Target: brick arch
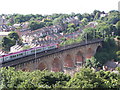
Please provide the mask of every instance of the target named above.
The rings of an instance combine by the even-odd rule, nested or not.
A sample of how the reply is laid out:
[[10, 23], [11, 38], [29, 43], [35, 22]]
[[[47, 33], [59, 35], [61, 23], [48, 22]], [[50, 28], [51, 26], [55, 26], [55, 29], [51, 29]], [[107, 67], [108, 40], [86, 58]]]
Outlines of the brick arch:
[[84, 59], [83, 55], [81, 51], [78, 51], [75, 56], [75, 63], [81, 63], [85, 60]]
[[53, 58], [55, 59], [52, 61], [51, 71], [57, 72], [62, 71], [62, 65], [61, 61], [57, 58]]
[[42, 63], [39, 63], [37, 69], [43, 71], [41, 70], [46, 70], [47, 68], [46, 64], [44, 62], [40, 62]]
[[88, 48], [87, 53], [87, 57], [85, 58], [91, 58], [92, 56], [92, 52], [93, 54], [92, 48]]
[[74, 63], [72, 59], [71, 55], [67, 54], [64, 60], [64, 67], [74, 67]]
[[25, 68], [22, 69], [22, 71], [31, 71], [29, 69], [25, 67]]
[[99, 52], [101, 49], [103, 47], [99, 45], [96, 50], [96, 52]]

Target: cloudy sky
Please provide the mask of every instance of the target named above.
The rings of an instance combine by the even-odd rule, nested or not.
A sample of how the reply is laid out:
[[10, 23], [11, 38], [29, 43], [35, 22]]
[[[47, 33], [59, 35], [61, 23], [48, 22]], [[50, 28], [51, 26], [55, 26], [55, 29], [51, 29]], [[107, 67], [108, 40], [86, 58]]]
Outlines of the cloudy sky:
[[118, 3], [120, 0], [1, 0], [0, 3], [0, 14], [11, 14], [15, 13], [24, 14], [44, 14], [42, 15], [46, 14], [59, 13], [69, 13], [73, 12], [78, 13], [91, 13], [92, 11], [96, 9], [97, 10], [103, 11], [107, 12], [111, 10], [118, 10]]

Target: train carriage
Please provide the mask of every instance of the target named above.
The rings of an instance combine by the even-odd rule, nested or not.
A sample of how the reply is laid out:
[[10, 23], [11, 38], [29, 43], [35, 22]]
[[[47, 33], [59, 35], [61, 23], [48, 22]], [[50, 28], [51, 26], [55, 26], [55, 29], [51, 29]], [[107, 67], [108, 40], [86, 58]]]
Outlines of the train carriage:
[[44, 47], [44, 50], [49, 50], [53, 49], [58, 48], [58, 44], [51, 44], [53, 45], [48, 45]]
[[43, 46], [32, 48], [26, 51], [26, 55], [30, 55], [41, 52], [48, 50], [50, 50], [58, 47], [58, 44], [54, 44], [50, 45]]
[[19, 58], [24, 57], [28, 55], [30, 55], [41, 52], [54, 49], [57, 48], [58, 48], [58, 44], [53, 44], [49, 45], [43, 46], [33, 48], [26, 50], [21, 51], [13, 53], [12, 53], [5, 55], [0, 56], [0, 63], [5, 62]]
[[4, 62], [3, 61], [3, 56], [5, 55], [1, 55], [0, 58], [0, 63]]
[[35, 53], [35, 52], [38, 53], [44, 51], [44, 48], [42, 47], [38, 47], [36, 48], [32, 48], [26, 51], [26, 55], [31, 55]]
[[12, 53], [5, 55], [4, 56], [4, 60], [5, 62], [11, 60], [12, 60], [25, 56], [26, 54], [25, 50], [21, 51], [18, 52]]

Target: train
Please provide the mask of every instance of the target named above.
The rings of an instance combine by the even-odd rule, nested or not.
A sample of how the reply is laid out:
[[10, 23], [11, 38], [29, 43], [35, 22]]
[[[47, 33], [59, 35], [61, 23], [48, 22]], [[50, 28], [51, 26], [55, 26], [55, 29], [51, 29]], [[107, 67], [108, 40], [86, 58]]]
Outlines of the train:
[[10, 53], [5, 55], [1, 55], [0, 58], [0, 63], [2, 63], [14, 60], [20, 58], [30, 55], [37, 53], [46, 51], [58, 48], [59, 46], [59, 44], [55, 43], [57, 44], [52, 44], [38, 47], [28, 49], [20, 51], [14, 53]]

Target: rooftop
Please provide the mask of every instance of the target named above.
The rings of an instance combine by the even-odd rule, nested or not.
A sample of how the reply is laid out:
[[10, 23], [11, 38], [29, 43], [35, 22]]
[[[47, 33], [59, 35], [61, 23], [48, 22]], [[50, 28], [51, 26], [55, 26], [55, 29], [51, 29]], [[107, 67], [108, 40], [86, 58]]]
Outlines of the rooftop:
[[11, 32], [0, 32], [0, 35], [7, 35]]

